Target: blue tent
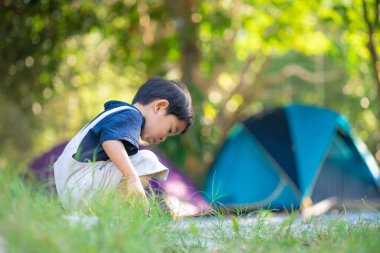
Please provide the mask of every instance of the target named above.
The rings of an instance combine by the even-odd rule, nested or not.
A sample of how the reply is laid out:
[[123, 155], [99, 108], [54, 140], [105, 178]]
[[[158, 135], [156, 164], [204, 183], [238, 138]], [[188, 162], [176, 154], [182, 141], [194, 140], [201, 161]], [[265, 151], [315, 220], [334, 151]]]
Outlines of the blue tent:
[[298, 208], [307, 203], [315, 203], [334, 196], [340, 201], [354, 201], [364, 199], [371, 201], [380, 201], [380, 171], [373, 157], [368, 151], [366, 147], [353, 133], [346, 119], [341, 115], [330, 110], [307, 105], [294, 104], [284, 107], [271, 109], [250, 117], [242, 122], [235, 124], [222, 146], [212, 165], [207, 178], [204, 192], [207, 200], [215, 205], [232, 208], [276, 208], [283, 209]]

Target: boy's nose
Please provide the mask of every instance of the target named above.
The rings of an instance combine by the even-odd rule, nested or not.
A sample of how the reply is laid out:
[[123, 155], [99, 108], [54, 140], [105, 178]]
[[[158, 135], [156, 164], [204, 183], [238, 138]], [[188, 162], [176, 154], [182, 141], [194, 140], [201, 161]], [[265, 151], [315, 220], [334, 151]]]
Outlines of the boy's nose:
[[161, 137], [160, 140], [160, 142], [162, 142], [166, 140], [166, 137]]

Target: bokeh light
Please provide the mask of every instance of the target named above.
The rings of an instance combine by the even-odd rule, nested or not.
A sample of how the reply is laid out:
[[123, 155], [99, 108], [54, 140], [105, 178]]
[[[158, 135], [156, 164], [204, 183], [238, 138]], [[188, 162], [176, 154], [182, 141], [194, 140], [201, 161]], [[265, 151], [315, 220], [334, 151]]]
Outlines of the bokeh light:
[[363, 97], [362, 99], [361, 97], [360, 103], [362, 107], [362, 108], [367, 109], [369, 107], [370, 103], [369, 99], [367, 97]]
[[377, 150], [376, 155], [375, 153], [375, 157], [378, 163], [379, 161], [380, 163], [380, 150]]

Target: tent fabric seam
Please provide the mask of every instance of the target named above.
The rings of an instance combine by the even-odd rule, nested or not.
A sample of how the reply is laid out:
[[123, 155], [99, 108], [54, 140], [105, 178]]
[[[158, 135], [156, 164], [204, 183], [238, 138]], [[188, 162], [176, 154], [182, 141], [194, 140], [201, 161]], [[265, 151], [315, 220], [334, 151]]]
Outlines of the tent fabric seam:
[[334, 134], [337, 134], [337, 130], [338, 128], [336, 126], [335, 130], [329, 139], [330, 139], [330, 141], [328, 147], [325, 151], [323, 156], [323, 160], [322, 158], [321, 161], [316, 172], [315, 174], [314, 172], [314, 176], [309, 187], [305, 190], [306, 194], [303, 196], [303, 200], [304, 199], [308, 197], [311, 197], [314, 190], [317, 179], [318, 179], [321, 172], [323, 166], [327, 157], [327, 155], [332, 145], [331, 139], [333, 138]]
[[[289, 177], [286, 173], [282, 168], [269, 153], [261, 144], [255, 137], [251, 131], [244, 125], [246, 124], [242, 124], [244, 129], [250, 134], [254, 141], [263, 152], [268, 156], [269, 160], [272, 164], [274, 169], [281, 175], [279, 176], [286, 178], [285, 182], [286, 181], [292, 189], [299, 199], [301, 199], [302, 196], [300, 191], [297, 188], [294, 183]], [[283, 178], [281, 178], [280, 183], [282, 179]]]

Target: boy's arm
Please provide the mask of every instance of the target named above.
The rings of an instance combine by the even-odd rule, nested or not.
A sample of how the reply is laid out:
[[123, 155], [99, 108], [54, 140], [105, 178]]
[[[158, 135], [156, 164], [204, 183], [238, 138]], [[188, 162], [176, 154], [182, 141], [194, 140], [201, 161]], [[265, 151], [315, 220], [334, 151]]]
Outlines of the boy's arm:
[[145, 199], [146, 195], [138, 174], [135, 170], [133, 165], [130, 160], [128, 155], [122, 142], [117, 140], [107, 140], [102, 143], [102, 147], [103, 147], [108, 156], [125, 177], [127, 182], [128, 193], [134, 193], [141, 196]]

